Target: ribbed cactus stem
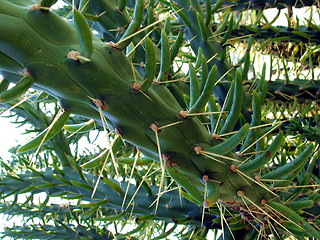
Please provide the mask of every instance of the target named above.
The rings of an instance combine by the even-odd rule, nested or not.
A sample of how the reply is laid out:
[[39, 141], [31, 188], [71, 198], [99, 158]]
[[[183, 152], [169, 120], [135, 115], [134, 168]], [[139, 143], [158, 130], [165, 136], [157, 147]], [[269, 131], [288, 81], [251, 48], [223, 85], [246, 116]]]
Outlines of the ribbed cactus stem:
[[[272, 169], [264, 169], [265, 165], [270, 163], [281, 147], [283, 136], [282, 131], [267, 148], [248, 158], [234, 153], [234, 149], [223, 148], [223, 155], [216, 152], [214, 146], [224, 146], [222, 138], [213, 138], [204, 123], [207, 119], [191, 114], [185, 114], [185, 110], [162, 82], [154, 82], [143, 92], [131, 86], [143, 83], [144, 79], [134, 68], [130, 62], [114, 43], [105, 43], [93, 35], [89, 43], [93, 45], [92, 55], [91, 50], [84, 47], [85, 36], [79, 34], [73, 26], [52, 12], [31, 9], [5, 0], [0, 0], [0, 32], [6, 32], [0, 36], [0, 51], [7, 62], [0, 62], [0, 68], [5, 77], [11, 77], [10, 73], [17, 74], [25, 67], [35, 79], [34, 88], [43, 90], [56, 97], [66, 111], [91, 118], [92, 115], [104, 115], [100, 122], [108, 121], [108, 127], [116, 129], [119, 135], [136, 146], [145, 156], [159, 162], [163, 179], [166, 171], [183, 189], [181, 193], [191, 201], [201, 205], [206, 201], [205, 207], [212, 206], [216, 202], [223, 205], [236, 212], [247, 216], [245, 220], [255, 224], [262, 222], [265, 227], [269, 226], [268, 218], [276, 222], [287, 220], [269, 207], [274, 207], [278, 211], [284, 211], [294, 220], [303, 220], [303, 229], [297, 231], [310, 237], [320, 238], [315, 229], [301, 217], [283, 207], [278, 195], [264, 183], [256, 180], [256, 175], [272, 174]], [[27, 184], [35, 186], [34, 193], [43, 191], [41, 187], [54, 192], [65, 191], [69, 194], [83, 195], [83, 200], [93, 201], [91, 195], [94, 189], [92, 182], [96, 182], [96, 178], [91, 175], [85, 175], [78, 167], [74, 167], [78, 174], [64, 168], [66, 179], [60, 177], [49, 171], [36, 177], [27, 173], [21, 176], [2, 179], [7, 185], [13, 184], [15, 188]], [[173, 212], [171, 206], [177, 207], [181, 202], [178, 195], [172, 198], [170, 194], [157, 200], [157, 213], [147, 207], [157, 198], [148, 187], [147, 194], [141, 190], [134, 198], [134, 205], [127, 203], [128, 211], [133, 211], [144, 216], [155, 215], [160, 219], [166, 219], [173, 214], [185, 218], [187, 214], [185, 208], [177, 208], [183, 213]], [[202, 24], [199, 31], [198, 21], [203, 21], [202, 12], [197, 1], [192, 1], [193, 10], [189, 11], [190, 1], [177, 1], [190, 18], [196, 20], [196, 25], [188, 26], [185, 34], [194, 39], [191, 43], [192, 48], [201, 45], [204, 55], [212, 57], [215, 52], [221, 52], [221, 46], [215, 41], [207, 45], [205, 32], [208, 28]], [[224, 119], [220, 134], [225, 137], [239, 124], [241, 117], [241, 105], [243, 98], [242, 73], [237, 69], [234, 87], [229, 99], [230, 105], [225, 109], [228, 114]], [[110, 186], [112, 182], [106, 181], [95, 189], [94, 196], [103, 201], [95, 204], [106, 204], [118, 208], [124, 190]], [[161, 68], [159, 79], [166, 81], [169, 64], [163, 61], [170, 59], [168, 36], [162, 31], [162, 57]], [[193, 112], [197, 113], [206, 106], [211, 97], [212, 86], [205, 85], [199, 98], [201, 102], [195, 102]], [[81, 59], [68, 59], [70, 51], [79, 51], [90, 50], [87, 53], [91, 60], [84, 63]], [[218, 70], [221, 75], [226, 71], [221, 61], [217, 60], [210, 63], [211, 71]], [[230, 142], [232, 146], [242, 145], [243, 136], [236, 135], [225, 140]], [[134, 188], [128, 188], [130, 195], [134, 196]], [[45, 184], [39, 185], [38, 180], [45, 180]], [[145, 1], [138, 1], [141, 8]], [[17, 33], [21, 34], [24, 38], [17, 38]], [[259, 212], [254, 216], [249, 215], [253, 212]], [[241, 131], [248, 131], [247, 125]], [[291, 166], [289, 161], [283, 166]], [[266, 182], [272, 184], [273, 178]], [[210, 180], [204, 182], [204, 176]], [[209, 81], [214, 83], [215, 77]], [[310, 159], [302, 159], [306, 162]]]
[[[320, 85], [317, 81], [300, 79], [290, 80], [284, 80], [278, 79], [271, 81], [267, 81], [267, 93], [266, 97], [267, 99], [277, 103], [293, 102], [295, 99], [299, 102], [303, 102], [307, 99], [311, 101], [318, 101], [320, 92]], [[225, 95], [226, 97], [227, 92], [230, 87], [231, 83], [230, 81], [221, 81], [214, 89], [216, 97], [223, 99]], [[243, 83], [244, 87], [249, 89], [252, 84], [252, 81], [244, 81]]]
[[[1, 192], [8, 192], [9, 189], [15, 189], [17, 193], [22, 192], [28, 188], [31, 194], [41, 193], [39, 192], [47, 193], [50, 197], [59, 196], [63, 199], [72, 199], [73, 196], [82, 201], [90, 203], [86, 205], [83, 203], [84, 212], [90, 209], [95, 203], [102, 202], [101, 206], [99, 206], [100, 211], [107, 216], [109, 215], [108, 211], [112, 209], [116, 212], [126, 211], [129, 217], [132, 213], [136, 217], [140, 217], [152, 215], [154, 220], [163, 220], [167, 222], [172, 222], [172, 219], [180, 219], [188, 217], [188, 222], [195, 226], [200, 226], [201, 222], [198, 218], [201, 214], [201, 208], [198, 206], [186, 200], [181, 200], [178, 191], [172, 191], [159, 199], [159, 203], [157, 211], [152, 203], [157, 197], [158, 187], [154, 186], [150, 186], [153, 194], [148, 197], [144, 188], [137, 190], [133, 184], [127, 189], [128, 182], [115, 182], [122, 190], [122, 194], [117, 191], [107, 184], [102, 181], [96, 190], [94, 199], [91, 197], [93, 188], [98, 178], [89, 173], [85, 177], [87, 182], [77, 176], [77, 173], [70, 168], [64, 168], [64, 176], [56, 172], [48, 171], [44, 172], [42, 176], [29, 172], [24, 173], [14, 178], [7, 176], [3, 176], [1, 180]], [[212, 225], [211, 220], [216, 217], [210, 214], [206, 214], [204, 219], [205, 223], [209, 228]], [[126, 200], [123, 204], [123, 194], [128, 190]], [[133, 202], [130, 205], [130, 200], [134, 198]], [[122, 209], [122, 204], [125, 208], [126, 209]], [[44, 210], [43, 215], [47, 214]], [[71, 204], [70, 208], [74, 208]], [[44, 185], [45, 182], [49, 184]]]

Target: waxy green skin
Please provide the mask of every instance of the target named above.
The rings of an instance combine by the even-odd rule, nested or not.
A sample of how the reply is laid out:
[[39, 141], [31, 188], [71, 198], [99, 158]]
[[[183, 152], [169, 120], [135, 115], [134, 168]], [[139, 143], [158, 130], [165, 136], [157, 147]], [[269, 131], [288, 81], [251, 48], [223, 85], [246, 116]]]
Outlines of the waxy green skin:
[[[131, 84], [136, 81], [140, 83], [144, 80], [139, 74], [133, 71], [130, 63], [121, 51], [93, 37], [93, 52], [89, 62], [84, 63], [67, 58], [70, 51], [81, 51], [76, 30], [68, 23], [50, 11], [33, 10], [27, 6], [21, 6], [5, 0], [0, 0], [0, 32], [6, 32], [0, 38], [0, 71], [9, 81], [12, 74], [16, 75], [25, 68], [36, 79], [34, 87], [43, 90], [59, 99], [62, 107], [67, 111], [100, 121], [99, 108], [107, 119], [110, 128], [115, 128], [122, 137], [137, 146], [146, 156], [159, 161], [158, 149], [156, 136], [158, 135], [162, 157], [165, 161], [164, 165], [172, 175], [173, 179], [180, 180], [179, 176], [186, 174], [195, 188], [191, 187], [189, 193], [192, 197], [193, 188], [203, 193], [204, 189], [203, 175], [207, 175], [210, 179], [220, 183], [218, 187], [220, 194], [218, 199], [230, 205], [236, 210], [241, 207], [242, 203], [239, 191], [254, 203], [260, 205], [261, 200], [269, 200], [274, 197], [270, 192], [255, 182], [248, 183], [237, 171], [231, 170], [229, 166], [239, 164], [231, 160], [219, 159], [222, 163], [209, 159], [194, 151], [195, 145], [205, 150], [221, 142], [213, 139], [198, 118], [184, 118], [179, 115], [180, 111], [184, 110], [165, 86], [161, 84], [152, 84], [150, 88], [142, 92], [132, 89]], [[149, 125], [161, 127], [179, 121], [181, 123], [159, 130], [156, 135]], [[231, 153], [224, 154], [231, 158], [237, 158]], [[250, 172], [246, 175], [252, 178], [254, 174]], [[22, 3], [28, 5], [28, 0]]]
[[[233, 200], [237, 197], [234, 193], [239, 185], [247, 185], [240, 177], [228, 176], [228, 166], [207, 159], [193, 151], [194, 145], [200, 145], [204, 149], [213, 146], [215, 142], [198, 118], [182, 118], [178, 115], [182, 108], [164, 85], [154, 84], [143, 94], [130, 88], [130, 86], [135, 80], [142, 83], [143, 79], [137, 73], [133, 74], [131, 66], [122, 52], [103, 43], [94, 38], [94, 49], [90, 62], [82, 63], [67, 58], [68, 53], [73, 50], [81, 51], [76, 32], [74, 28], [52, 12], [33, 10], [13, 4], [8, 1], [2, 0], [0, 4], [1, 23], [0, 30], [7, 33], [1, 40], [0, 49], [2, 53], [14, 61], [16, 69], [10, 69], [10, 73], [16, 73], [25, 67], [36, 80], [35, 85], [58, 98], [63, 108], [76, 114], [84, 115], [85, 110], [90, 108], [96, 112], [95, 118], [99, 121], [98, 106], [90, 99], [98, 99], [102, 105], [103, 113], [121, 135], [125, 139], [133, 143], [147, 156], [159, 160], [155, 134], [148, 126], [153, 122], [159, 127], [179, 121], [182, 123], [160, 130], [158, 134], [162, 154], [169, 157], [167, 166], [176, 168], [182, 173], [194, 168], [192, 177], [198, 180], [196, 184], [202, 188], [203, 184], [201, 178], [204, 173], [219, 173], [218, 181], [224, 183], [224, 188], [234, 189], [231, 194], [223, 193], [225, 200]], [[267, 194], [261, 189], [254, 192], [262, 192], [257, 197], [255, 194], [251, 197], [254, 202], [260, 202], [260, 197]], [[79, 106], [84, 106], [84, 110], [79, 110]], [[6, 71], [2, 71], [5, 76]], [[19, 36], [15, 33], [19, 32]]]

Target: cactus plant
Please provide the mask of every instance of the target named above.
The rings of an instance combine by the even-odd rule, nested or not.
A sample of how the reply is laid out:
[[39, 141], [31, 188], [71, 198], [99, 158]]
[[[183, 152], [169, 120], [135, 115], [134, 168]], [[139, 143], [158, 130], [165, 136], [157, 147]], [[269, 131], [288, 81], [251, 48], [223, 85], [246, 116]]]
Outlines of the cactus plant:
[[[83, 1], [69, 9], [72, 20], [67, 21], [50, 9], [54, 1], [26, 1], [0, 0], [0, 31], [7, 33], [0, 36], [0, 71], [6, 80], [16, 84], [9, 91], [5, 80], [2, 94], [3, 104], [18, 103], [26, 88], [22, 80], [28, 78], [35, 90], [44, 92], [57, 99], [62, 110], [46, 124], [45, 130], [32, 140], [17, 149], [19, 163], [18, 170], [6, 163], [1, 164], [5, 170], [1, 180], [1, 199], [11, 195], [15, 197], [8, 212], [34, 217], [17, 203], [18, 195], [28, 192], [32, 194], [23, 204], [38, 209], [42, 224], [7, 231], [7, 235], [21, 237], [43, 236], [41, 231], [52, 233], [51, 238], [58, 239], [57, 232], [65, 234], [60, 238], [98, 239], [111, 237], [107, 221], [113, 221], [117, 228], [135, 218], [138, 225], [134, 230], [123, 233], [118, 228], [113, 234], [119, 239], [128, 237], [164, 239], [180, 224], [190, 225], [186, 230], [178, 233], [180, 237], [205, 236], [209, 229], [223, 229], [222, 238], [257, 239], [270, 235], [282, 239], [290, 235], [300, 238], [320, 238], [319, 226], [318, 191], [319, 178], [313, 174], [320, 149], [312, 142], [296, 137], [296, 152], [284, 152], [290, 140], [285, 131], [275, 131], [283, 123], [276, 120], [271, 121], [261, 113], [277, 109], [265, 109], [268, 85], [263, 77], [249, 88], [244, 88], [243, 83], [247, 78], [250, 63], [249, 46], [247, 52], [237, 66], [233, 66], [227, 57], [227, 42], [231, 35], [234, 17], [230, 14], [220, 31], [227, 31], [220, 40], [211, 33], [211, 5], [209, 0], [204, 4], [198, 1], [161, 1], [155, 9], [155, 4], [147, 5], [141, 0], [135, 1], [133, 10], [128, 4], [126, 11], [131, 18], [121, 38], [113, 38], [118, 42], [107, 42], [92, 34], [86, 11], [95, 6], [104, 6], [105, 0]], [[72, 119], [77, 122], [84, 118], [97, 122], [98, 128], [109, 132], [108, 137], [109, 149], [93, 159], [80, 153], [72, 154], [62, 130], [75, 129], [73, 136], [83, 136], [82, 129], [87, 123], [70, 127]], [[197, 55], [181, 54], [182, 62], [188, 60], [188, 71], [176, 70], [173, 66], [178, 46], [171, 42], [170, 37], [177, 37], [179, 44], [188, 46], [175, 31], [176, 27], [167, 20], [157, 39], [145, 36], [150, 32], [142, 27], [145, 6], [161, 13], [169, 8], [176, 14], [186, 41]], [[52, 197], [79, 200], [63, 218], [57, 213], [53, 226], [47, 223], [46, 205]], [[140, 46], [140, 55], [145, 54], [145, 71], [141, 71], [123, 50], [131, 44]], [[213, 94], [222, 78], [231, 81], [219, 104]], [[32, 110], [32, 98], [19, 106], [26, 119], [31, 112], [38, 117], [44, 119], [43, 113]], [[42, 191], [47, 197], [44, 204], [34, 204], [33, 196]], [[148, 227], [160, 225], [158, 233], [150, 233]], [[139, 44], [133, 37], [136, 31], [141, 31]], [[314, 111], [311, 107], [299, 115], [308, 115]], [[100, 34], [111, 30], [102, 25]], [[168, 222], [173, 222], [173, 228], [166, 231]], [[124, 10], [124, 2], [120, 0], [118, 8]], [[284, 84], [283, 88], [287, 90], [292, 85]], [[59, 143], [64, 146], [59, 152]], [[74, 143], [80, 138], [74, 137]]]
[[284, 0], [283, 2], [282, 0], [276, 1], [249, 1], [251, 2], [243, 1], [236, 1], [238, 2], [232, 1], [220, 1], [210, 0], [211, 4], [215, 4], [219, 2], [223, 4], [223, 6], [229, 6], [234, 10], [241, 11], [249, 9], [256, 9], [261, 10], [259, 9], [273, 8], [277, 8], [279, 9], [291, 7], [299, 8], [307, 6], [311, 6], [315, 5], [316, 7], [317, 3], [314, 1], [304, 0], [299, 2], [291, 1]]

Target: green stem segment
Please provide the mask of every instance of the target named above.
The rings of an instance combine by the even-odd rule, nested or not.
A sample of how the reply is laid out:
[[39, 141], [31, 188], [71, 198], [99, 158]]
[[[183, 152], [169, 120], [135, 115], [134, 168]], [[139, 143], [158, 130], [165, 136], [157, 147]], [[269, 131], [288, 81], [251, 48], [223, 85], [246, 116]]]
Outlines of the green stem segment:
[[[31, 75], [28, 75], [24, 77], [13, 87], [0, 93], [0, 103], [6, 103], [14, 100], [20, 97], [34, 84], [35, 80]], [[7, 85], [4, 79], [3, 83], [4, 81], [3, 85]]]
[[217, 79], [218, 70], [217, 66], [213, 66], [210, 71], [204, 87], [199, 97], [193, 106], [192, 105], [188, 112], [189, 113], [194, 113], [201, 112], [209, 100], [211, 96], [215, 83]]
[[85, 58], [90, 59], [93, 53], [93, 44], [92, 33], [89, 26], [87, 21], [83, 14], [81, 13], [76, 9], [73, 10], [74, 15], [74, 19], [75, 27], [77, 31], [78, 37], [80, 43], [81, 53]]
[[33, 139], [24, 145], [20, 147], [17, 151], [20, 152], [24, 152], [29, 151], [38, 147], [45, 143], [54, 137], [63, 127], [69, 118], [70, 112], [66, 111], [62, 111], [62, 114], [60, 111], [49, 127], [47, 128], [43, 131], [37, 136]]

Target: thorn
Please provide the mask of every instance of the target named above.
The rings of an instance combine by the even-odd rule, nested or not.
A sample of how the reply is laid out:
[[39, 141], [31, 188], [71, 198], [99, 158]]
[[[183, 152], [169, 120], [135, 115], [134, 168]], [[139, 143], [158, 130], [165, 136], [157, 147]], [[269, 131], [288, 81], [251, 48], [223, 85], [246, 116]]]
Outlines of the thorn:
[[186, 111], [180, 111], [178, 114], [179, 116], [183, 118], [187, 118], [188, 116], [188, 112]]
[[217, 134], [212, 134], [212, 138], [216, 140], [220, 140], [220, 136]]
[[241, 197], [243, 197], [245, 194], [245, 192], [241, 190], [239, 190], [238, 192], [237, 190], [237, 195]]
[[31, 74], [26, 67], [25, 69], [24, 67], [23, 72], [25, 76], [31, 76]]
[[162, 153], [162, 157], [164, 162], [164, 166], [167, 168], [174, 168], [178, 166], [178, 165], [170, 160], [170, 155], [169, 157], [168, 153], [164, 153], [163, 155]]
[[257, 182], [261, 182], [261, 176], [255, 176], [255, 178], [254, 178]]
[[243, 157], [243, 154], [239, 152], [236, 152], [236, 156], [239, 157]]
[[155, 123], [151, 123], [149, 126], [149, 128], [155, 132], [159, 132], [159, 126]]
[[72, 60], [78, 61], [82, 63], [92, 62], [91, 61], [91, 60], [81, 55], [79, 51], [73, 50], [69, 52], [67, 56], [67, 58], [71, 59]]
[[136, 91], [140, 91], [140, 89], [141, 85], [139, 83], [135, 82], [134, 82], [130, 84], [131, 89], [135, 90]]
[[119, 50], [120, 50], [117, 44], [111, 41], [109, 42], [107, 42], [106, 45], [116, 49]]
[[94, 99], [92, 100], [95, 105], [99, 108], [103, 110], [105, 110], [107, 108], [106, 103], [98, 99]]
[[144, 62], [140, 62], [140, 66], [143, 68], [145, 68], [146, 67]]
[[203, 207], [206, 208], [210, 208], [211, 204], [209, 201], [205, 200], [203, 202]]
[[267, 202], [267, 200], [263, 199], [260, 201], [261, 205], [265, 205]]
[[233, 165], [229, 165], [231, 166], [229, 167], [232, 172], [236, 173], [237, 171], [237, 165], [231, 164]]
[[40, 10], [41, 9], [39, 4], [36, 4], [31, 6], [30, 5], [29, 9], [34, 10]]
[[202, 147], [200, 145], [196, 145], [193, 147], [193, 151], [198, 155], [202, 152]]
[[80, 52], [78, 51], [73, 50], [69, 52], [67, 56], [67, 58], [77, 61], [79, 60]]
[[273, 187], [275, 186], [271, 186], [268, 188], [272, 191], [276, 191], [277, 190]]
[[36, 4], [31, 6], [30, 5], [29, 9], [34, 10], [41, 10], [48, 11], [51, 9], [47, 7], [43, 7], [39, 5], [41, 4]]
[[169, 160], [169, 156], [165, 153], [164, 154], [163, 152], [162, 157], [165, 163]]
[[208, 175], [203, 175], [202, 180], [206, 183], [210, 181], [210, 179]]
[[118, 134], [120, 136], [122, 136], [122, 132], [120, 128], [119, 127], [115, 127], [115, 131], [117, 135]]

